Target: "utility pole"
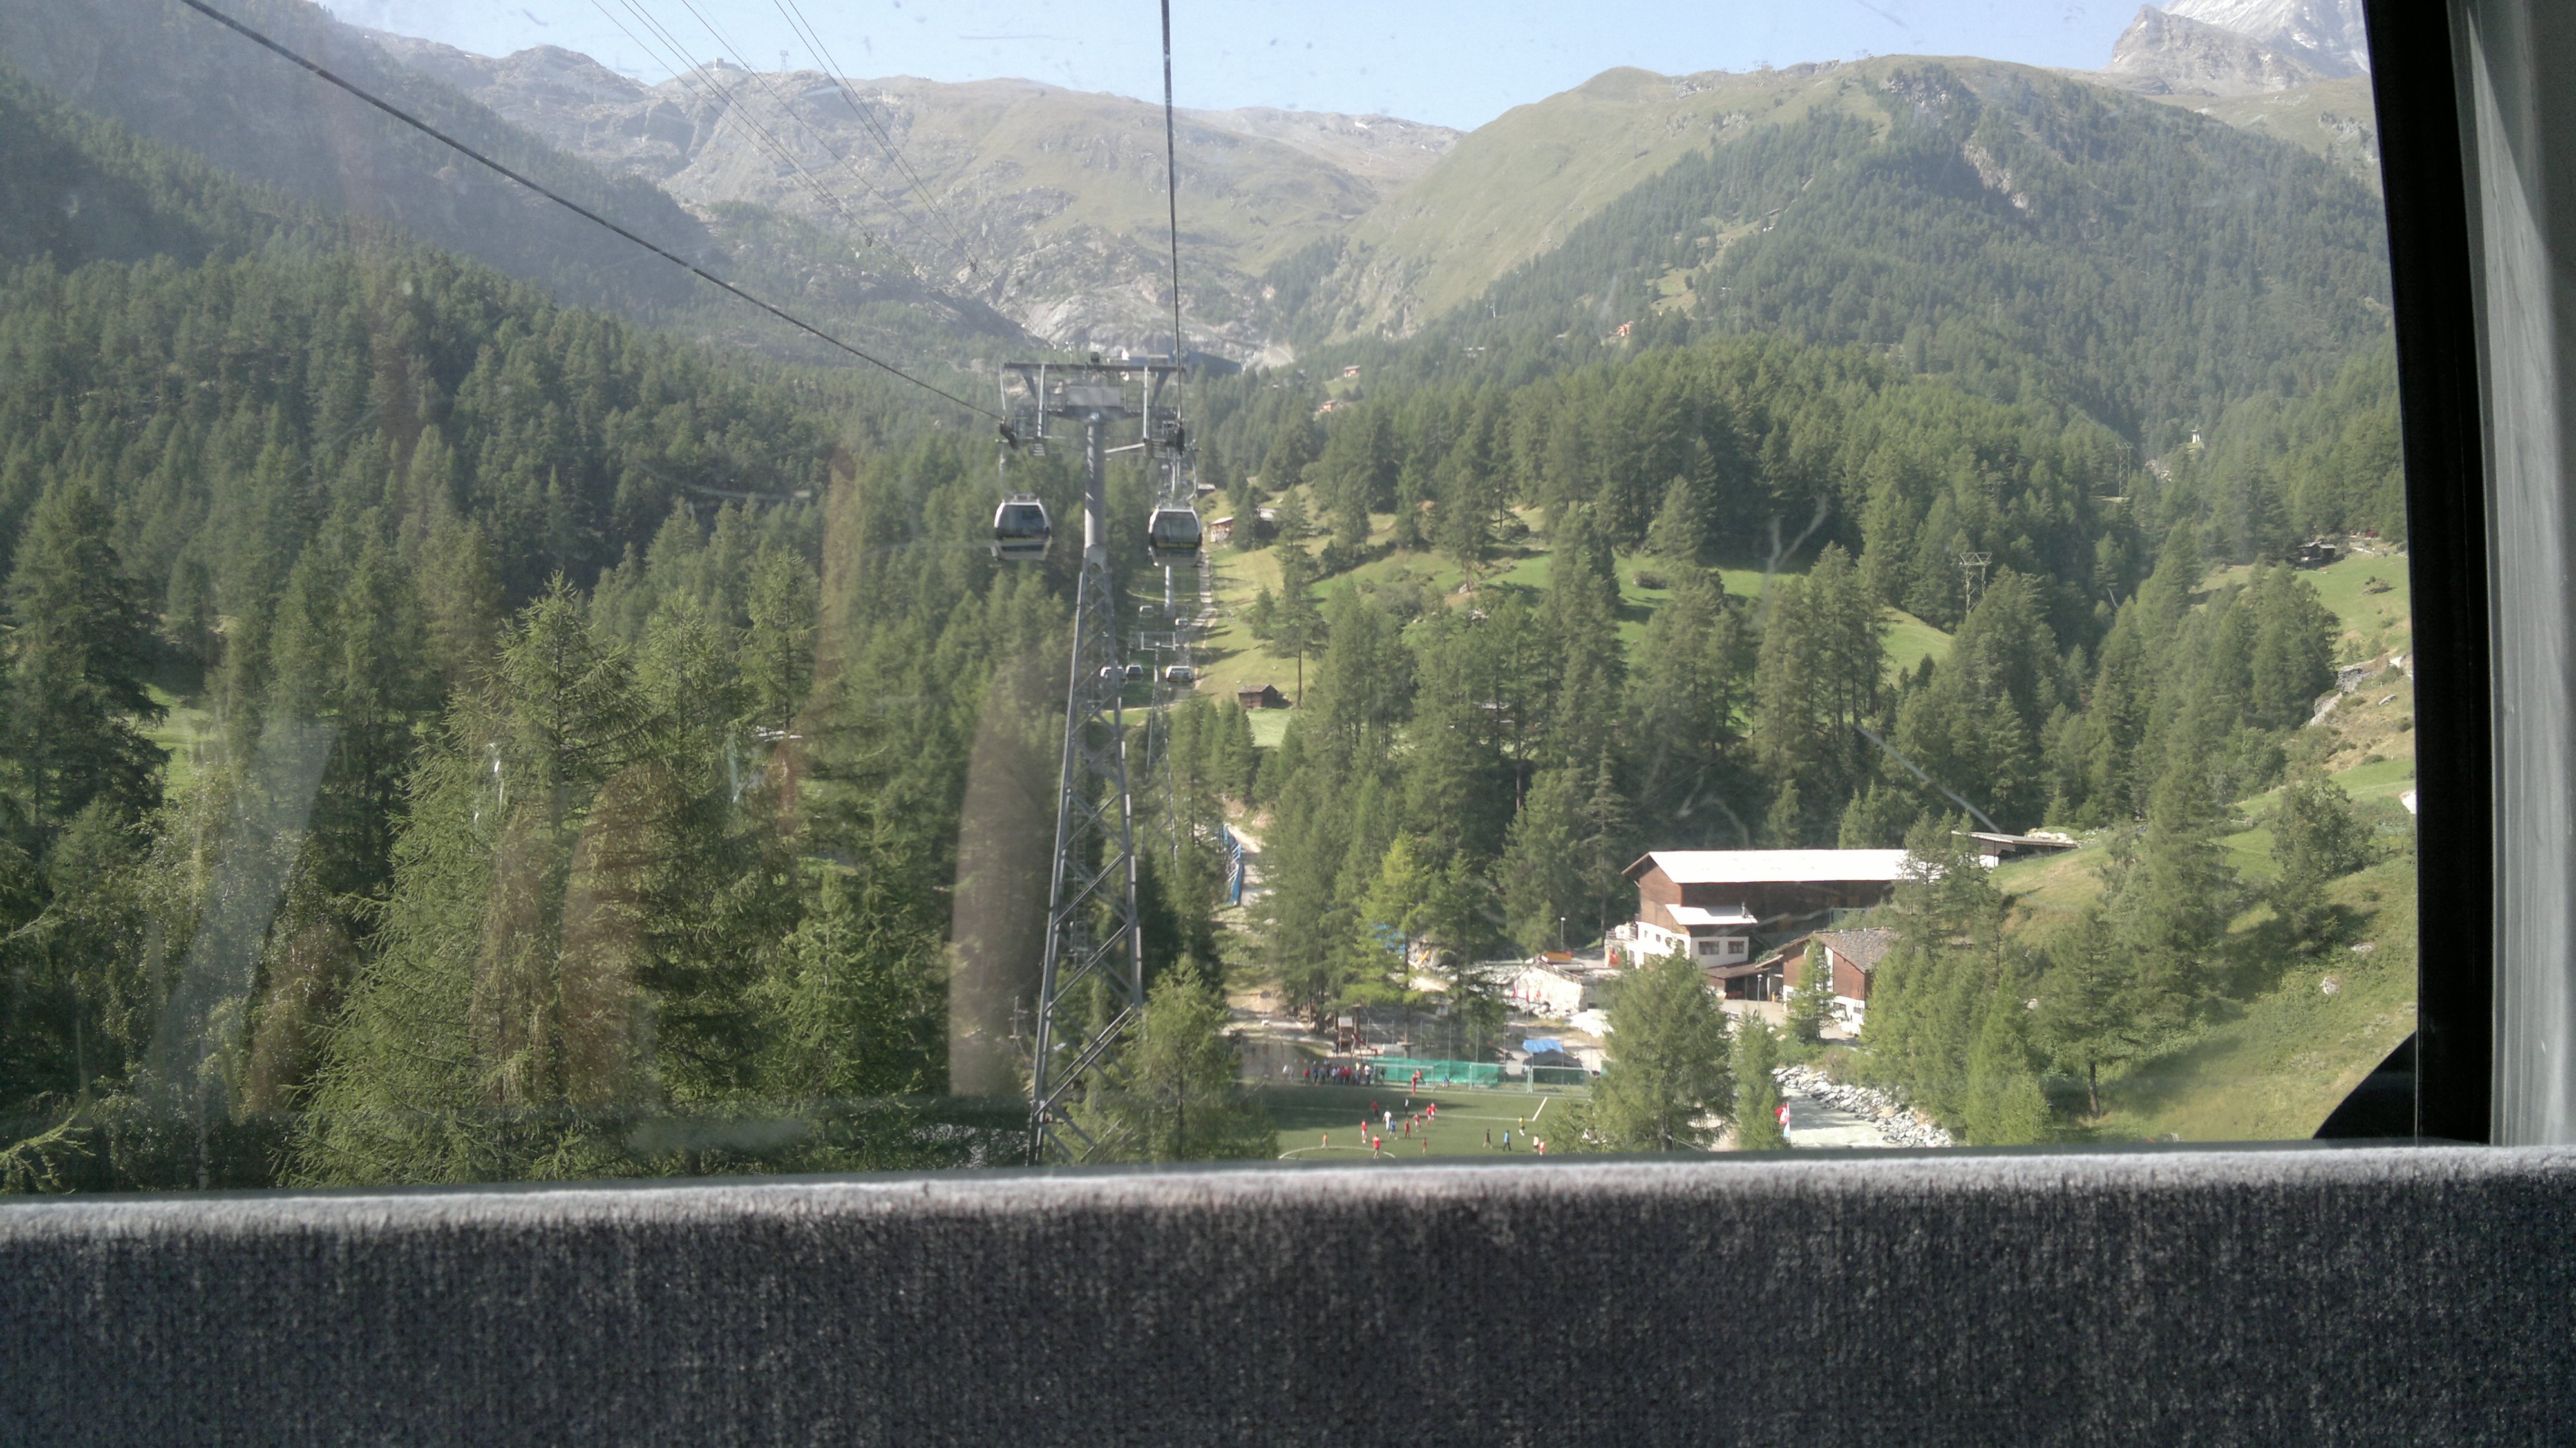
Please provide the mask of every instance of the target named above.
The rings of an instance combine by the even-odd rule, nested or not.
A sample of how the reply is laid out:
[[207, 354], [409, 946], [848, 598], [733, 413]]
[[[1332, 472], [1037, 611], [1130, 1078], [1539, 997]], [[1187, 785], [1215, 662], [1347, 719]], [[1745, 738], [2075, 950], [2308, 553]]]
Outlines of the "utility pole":
[[1963, 616], [1974, 608], [1979, 594], [1983, 591], [1991, 558], [1991, 553], [1962, 551], [1956, 557], [1963, 570]]
[[1093, 1081], [1115, 1081], [1125, 1074], [1117, 1055], [1125, 1036], [1141, 1021], [1145, 998], [1136, 888], [1137, 863], [1123, 715], [1126, 664], [1117, 637], [1118, 599], [1109, 566], [1105, 474], [1108, 430], [1131, 419], [1143, 424], [1139, 448], [1158, 453], [1179, 448], [1175, 414], [1162, 393], [1180, 369], [1169, 363], [1009, 364], [1003, 368], [1008, 440], [1043, 455], [1051, 423], [1076, 423], [1081, 430], [1085, 475], [1082, 563], [1077, 589], [1047, 933], [1037, 1005], [1032, 1070], [1029, 1151], [1033, 1162], [1090, 1160], [1108, 1146], [1077, 1124], [1070, 1109]]

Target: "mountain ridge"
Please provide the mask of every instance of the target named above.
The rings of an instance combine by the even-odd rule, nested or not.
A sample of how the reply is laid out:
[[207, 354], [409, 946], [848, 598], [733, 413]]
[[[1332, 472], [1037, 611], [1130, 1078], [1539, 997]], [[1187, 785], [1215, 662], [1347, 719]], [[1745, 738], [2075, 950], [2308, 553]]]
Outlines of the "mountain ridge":
[[[901, 77], [838, 80], [813, 70], [755, 72], [721, 61], [655, 86], [621, 76], [580, 54], [543, 46], [496, 59], [389, 35], [388, 52], [457, 86], [502, 116], [609, 173], [651, 180], [694, 209], [747, 200], [836, 232], [859, 227], [884, 235], [927, 281], [990, 305], [1039, 338], [1074, 350], [1168, 350], [1163, 118], [1158, 105], [1014, 78], [948, 83]], [[1244, 108], [1180, 113], [1182, 241], [1189, 255], [1190, 346], [1256, 354], [1269, 340], [1254, 319], [1262, 270], [1300, 245], [1346, 226], [1445, 152], [1457, 133], [1396, 118]], [[772, 140], [796, 156], [804, 172], [779, 164]]]
[[[1015, 79], [948, 84], [905, 78], [835, 81], [814, 70], [757, 74], [725, 63], [653, 86], [572, 50], [538, 46], [499, 58], [341, 25], [300, 0], [245, 0], [245, 14], [410, 98], [466, 117], [460, 128], [535, 155], [538, 170], [684, 254], [714, 259], [763, 290], [877, 345], [968, 362], [1005, 350], [1166, 351], [1169, 337], [1162, 118], [1150, 103]], [[1839, 116], [1886, 125], [1871, 88], [1903, 64], [1945, 64], [1976, 88], [2106, 81], [1973, 58], [1892, 58], [1674, 76], [1617, 67], [1464, 134], [1401, 119], [1250, 107], [1181, 113], [1181, 224], [1188, 347], [1263, 365], [1332, 338], [1410, 338], [1557, 247], [1595, 216], [1696, 153], [1735, 145], [1757, 130]], [[350, 206], [411, 190], [462, 210], [398, 204], [383, 219], [550, 285], [564, 298], [777, 350], [744, 320], [717, 320], [677, 274], [646, 280], [618, 244], [501, 187], [419, 138], [367, 139], [355, 173], [330, 148], [353, 124], [296, 96], [283, 124], [236, 98], [227, 112], [184, 97], [151, 103], [99, 82], [108, 35], [148, 14], [140, 0], [85, 0], [0, 23], [0, 54], [35, 59], [67, 93], [257, 180]], [[2232, 96], [2174, 93], [2151, 96], [2325, 155], [2350, 173], [2376, 179], [2366, 80], [2346, 77]], [[2340, 45], [2331, 4], [2229, 9]], [[202, 59], [164, 91], [220, 90], [253, 72]], [[2180, 0], [2171, 24], [2209, 31], [2210, 0]], [[739, 104], [796, 158], [788, 165], [745, 130]]]
[[[716, 343], [819, 361], [819, 345], [769, 324], [578, 218], [183, 10], [144, 0], [73, 0], [59, 5], [0, 7], [0, 61], [66, 101], [207, 160], [226, 173], [339, 214], [367, 217], [544, 286], [567, 304], [599, 308]], [[246, 23], [666, 250], [772, 293], [795, 296], [814, 321], [874, 347], [1029, 345], [1024, 333], [969, 298], [956, 297], [852, 249], [795, 258], [749, 238], [775, 229], [740, 212], [694, 212], [645, 179], [612, 176], [378, 46], [365, 34], [302, 0], [240, 0], [229, 8]], [[150, 86], [124, 83], [138, 73], [158, 78]]]

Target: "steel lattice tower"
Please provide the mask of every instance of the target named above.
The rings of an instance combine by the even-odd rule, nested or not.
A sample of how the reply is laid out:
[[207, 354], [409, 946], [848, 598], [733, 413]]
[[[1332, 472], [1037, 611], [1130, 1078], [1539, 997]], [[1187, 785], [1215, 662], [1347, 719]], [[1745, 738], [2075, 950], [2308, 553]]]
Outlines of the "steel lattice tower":
[[1013, 363], [1005, 367], [1006, 400], [1012, 402], [1014, 440], [1042, 453], [1050, 421], [1080, 424], [1085, 468], [1083, 552], [1077, 588], [1046, 944], [1040, 979], [1031, 1080], [1030, 1154], [1033, 1161], [1088, 1161], [1106, 1147], [1076, 1120], [1071, 1109], [1092, 1082], [1115, 1083], [1123, 1074], [1118, 1049], [1142, 1016], [1144, 1000], [1142, 941], [1138, 926], [1137, 869], [1123, 704], [1127, 665], [1117, 637], [1118, 596], [1109, 561], [1105, 479], [1108, 430], [1131, 419], [1143, 423], [1140, 448], [1151, 454], [1178, 450], [1179, 438], [1160, 394], [1177, 367], [1147, 363], [1072, 365]]

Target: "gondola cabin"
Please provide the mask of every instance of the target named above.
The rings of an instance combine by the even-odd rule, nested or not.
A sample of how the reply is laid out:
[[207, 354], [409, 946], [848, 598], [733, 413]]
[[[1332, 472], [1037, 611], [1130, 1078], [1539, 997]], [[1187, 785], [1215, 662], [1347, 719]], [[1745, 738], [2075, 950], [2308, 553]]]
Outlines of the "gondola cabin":
[[1016, 494], [998, 505], [993, 524], [992, 557], [1006, 561], [1033, 561], [1045, 557], [1051, 538], [1051, 526], [1048, 513], [1042, 502], [1030, 494]]
[[1165, 504], [1154, 509], [1149, 519], [1148, 542], [1154, 561], [1167, 564], [1181, 564], [1194, 561], [1201, 547], [1202, 527], [1194, 508], [1184, 504]]

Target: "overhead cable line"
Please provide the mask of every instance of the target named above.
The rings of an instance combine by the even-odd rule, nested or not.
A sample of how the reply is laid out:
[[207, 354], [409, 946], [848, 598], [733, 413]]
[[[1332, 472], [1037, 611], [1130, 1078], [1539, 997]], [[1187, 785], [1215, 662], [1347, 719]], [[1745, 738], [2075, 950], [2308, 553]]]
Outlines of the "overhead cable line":
[[892, 165], [904, 175], [921, 205], [946, 226], [955, 242], [954, 250], [967, 262], [970, 272], [981, 273], [987, 270], [981, 266], [956, 223], [933, 201], [919, 175], [902, 156], [888, 132], [859, 102], [845, 84], [839, 65], [794, 0], [773, 0], [794, 31], [821, 63], [827, 78], [852, 112], [876, 140]]
[[[827, 207], [839, 213], [863, 239], [884, 247], [920, 280], [925, 270], [890, 244], [881, 240], [853, 213], [840, 197], [809, 171], [778, 136], [769, 130], [710, 69], [690, 58], [688, 49], [648, 10], [633, 0], [620, 0], [636, 19], [671, 48], [667, 57], [619, 23], [599, 0], [592, 0], [596, 8], [631, 39], [671, 67], [676, 80], [683, 71], [692, 72], [716, 98], [719, 119], [729, 115], [749, 134], [755, 150], [763, 150], [798, 176]], [[719, 35], [719, 44], [732, 49]]]
[[794, 0], [772, 0], [792, 30], [818, 60], [836, 93], [877, 143], [891, 165], [903, 175], [919, 203], [948, 229], [953, 243], [949, 248], [964, 260], [972, 273], [985, 272], [957, 225], [928, 194], [927, 187], [896, 146], [889, 131], [851, 94], [836, 60]]
[[1176, 130], [1172, 65], [1171, 0], [1161, 0], [1162, 52], [1167, 152], [1167, 201], [1170, 231], [1170, 268], [1173, 341], [1173, 362], [1177, 365], [1183, 361], [1182, 305], [1177, 214], [1177, 163]]
[[969, 401], [823, 331], [479, 151], [200, 0], [176, 0], [186, 6], [374, 108], [511, 181], [683, 269], [708, 284], [830, 346], [970, 412], [999, 421], [1007, 420], [995, 410]]
[[[903, 213], [901, 201], [875, 185], [784, 97], [758, 69], [745, 65], [745, 71], [767, 96], [862, 188], [886, 203], [896, 217], [913, 226], [930, 244], [956, 252], [955, 247]], [[744, 54], [692, 0], [679, 1], [718, 44], [736, 55]], [[907, 263], [926, 279], [927, 269], [907, 259]], [[738, 99], [727, 93], [726, 99], [747, 114]], [[864, 231], [865, 227], [841, 207], [844, 216]], [[973, 267], [973, 258], [959, 254]], [[638, 0], [626, 0], [632, 9]]]
[[[593, 8], [649, 56], [672, 72], [673, 79], [685, 85], [684, 73], [696, 75], [704, 90], [714, 92], [718, 125], [731, 118], [756, 150], [766, 150], [772, 157], [801, 172], [793, 158], [782, 153], [774, 136], [769, 135], [747, 111], [738, 114], [729, 94], [701, 65], [689, 57], [687, 49], [651, 16], [627, 0], [620, 1], [655, 40], [638, 35], [600, 0], [592, 0]], [[839, 209], [837, 197], [821, 193], [826, 203]], [[880, 240], [862, 226], [861, 235], [874, 244]]]

